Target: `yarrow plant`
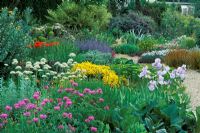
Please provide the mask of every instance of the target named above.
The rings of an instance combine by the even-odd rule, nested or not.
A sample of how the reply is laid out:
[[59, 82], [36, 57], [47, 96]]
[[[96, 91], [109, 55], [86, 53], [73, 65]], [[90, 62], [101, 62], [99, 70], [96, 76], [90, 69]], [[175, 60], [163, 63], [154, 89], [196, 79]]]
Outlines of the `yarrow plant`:
[[42, 79], [49, 80], [47, 79], [53, 80], [51, 79], [63, 81], [69, 79], [75, 79], [77, 78], [82, 79], [86, 78], [86, 77], [80, 69], [76, 69], [78, 70], [72, 72], [71, 69], [75, 64], [78, 64], [72, 59], [77, 55], [73, 53], [68, 54], [71, 58], [66, 62], [56, 62], [52, 65], [49, 64], [47, 60], [48, 59], [43, 58], [39, 61], [37, 61], [33, 63], [31, 61], [27, 61], [24, 65], [19, 64], [19, 62], [17, 59], [13, 59], [12, 66], [14, 70], [10, 72], [11, 75], [19, 77], [22, 77], [26, 79], [36, 78], [37, 80]]
[[140, 78], [144, 78], [149, 80], [149, 90], [152, 91], [153, 91], [160, 86], [172, 84], [176, 82], [182, 82], [184, 80], [186, 72], [186, 65], [181, 65], [183, 66], [176, 68], [178, 69], [171, 70], [169, 66], [164, 66], [166, 65], [162, 64], [160, 59], [158, 57], [153, 64], [152, 62], [152, 67], [153, 67], [150, 71], [147, 66], [144, 67], [139, 75]]

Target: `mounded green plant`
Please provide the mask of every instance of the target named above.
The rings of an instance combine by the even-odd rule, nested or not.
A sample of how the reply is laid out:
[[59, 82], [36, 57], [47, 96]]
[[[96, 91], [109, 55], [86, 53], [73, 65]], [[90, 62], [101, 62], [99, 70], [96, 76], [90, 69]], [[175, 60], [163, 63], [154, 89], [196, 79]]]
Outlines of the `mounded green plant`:
[[127, 54], [137, 54], [140, 50], [138, 46], [134, 44], [122, 44], [118, 46], [113, 47], [115, 48], [114, 49], [116, 53]]
[[104, 29], [107, 25], [108, 24], [111, 17], [111, 15], [108, 11], [105, 5], [96, 5], [88, 4], [90, 5], [83, 6], [80, 4], [70, 1], [64, 1], [61, 5], [60, 4], [56, 10], [48, 10], [48, 17], [47, 15], [48, 20], [49, 20], [54, 23], [60, 23], [64, 25], [66, 27], [70, 29], [77, 30], [84, 29], [86, 28], [92, 30], [96, 29], [96, 30], [100, 29]]
[[99, 51], [89, 51], [85, 53], [81, 53], [77, 55], [75, 60], [78, 62], [83, 62], [87, 61], [97, 64], [107, 64], [111, 62], [112, 61], [112, 57], [111, 53], [103, 53]]
[[194, 48], [196, 45], [196, 40], [194, 38], [190, 37], [183, 37], [185, 38], [181, 38], [183, 39], [179, 41], [181, 42], [179, 42], [180, 44], [181, 49], [182, 48], [191, 49], [189, 48]]
[[138, 45], [141, 50], [145, 51], [149, 51], [153, 49], [157, 43], [157, 40], [155, 39], [151, 36], [145, 36], [144, 38], [139, 41]]

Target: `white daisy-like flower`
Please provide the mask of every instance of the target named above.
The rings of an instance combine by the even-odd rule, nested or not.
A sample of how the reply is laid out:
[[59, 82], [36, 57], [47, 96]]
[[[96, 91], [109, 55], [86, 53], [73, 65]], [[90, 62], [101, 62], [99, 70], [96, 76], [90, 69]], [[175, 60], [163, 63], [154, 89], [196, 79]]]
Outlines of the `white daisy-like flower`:
[[39, 73], [40, 72], [44, 71], [42, 69], [38, 69]]
[[29, 77], [25, 77], [25, 80], [29, 80]]
[[69, 67], [67, 63], [63, 62], [65, 63], [62, 63], [62, 65], [64, 68], [68, 68]]
[[61, 63], [57, 61], [57, 62], [54, 63], [54, 65], [60, 65]]
[[51, 68], [52, 67], [47, 64], [46, 63], [43, 67], [43, 69], [47, 70]]
[[23, 76], [23, 73], [20, 71], [16, 71], [16, 74], [18, 74], [18, 76]]
[[5, 64], [3, 65], [7, 67], [8, 65], [9, 64]]

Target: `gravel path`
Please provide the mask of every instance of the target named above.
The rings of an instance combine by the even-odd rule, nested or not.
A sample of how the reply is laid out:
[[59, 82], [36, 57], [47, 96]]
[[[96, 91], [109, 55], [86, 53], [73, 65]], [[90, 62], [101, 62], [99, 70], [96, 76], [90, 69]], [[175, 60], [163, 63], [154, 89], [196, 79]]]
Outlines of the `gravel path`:
[[124, 54], [116, 54], [115, 58], [124, 58], [132, 60], [136, 63], [138, 62], [139, 58], [139, 56], [136, 56], [132, 57], [128, 55]]
[[185, 78], [184, 84], [186, 87], [186, 92], [190, 95], [191, 99], [191, 105], [193, 110], [195, 110], [196, 107], [200, 106], [200, 73], [194, 70], [188, 70], [186, 76], [186, 80]]

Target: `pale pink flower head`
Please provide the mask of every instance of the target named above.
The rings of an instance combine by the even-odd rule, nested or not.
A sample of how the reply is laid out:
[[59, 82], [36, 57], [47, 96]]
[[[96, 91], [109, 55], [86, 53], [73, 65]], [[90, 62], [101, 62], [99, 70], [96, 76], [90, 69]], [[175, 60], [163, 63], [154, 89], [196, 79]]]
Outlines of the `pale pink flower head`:
[[28, 102], [29, 104], [29, 99], [26, 98], [22, 100], [27, 104]]
[[67, 118], [68, 114], [68, 113], [63, 112], [65, 113], [62, 114], [63, 118]]
[[37, 123], [39, 120], [38, 118], [33, 118], [33, 122]]
[[73, 88], [66, 88], [65, 91], [68, 92], [72, 93], [74, 90]]
[[89, 88], [85, 88], [83, 92], [85, 94], [86, 93], [90, 93], [91, 90]]
[[69, 98], [65, 96], [64, 95], [63, 100], [67, 101]]
[[77, 94], [81, 97], [83, 97], [85, 95], [82, 93]]
[[95, 127], [90, 127], [90, 131], [93, 132], [97, 132], [97, 128]]
[[35, 100], [39, 100], [40, 96], [41, 95], [35, 94], [34, 93], [33, 97]]
[[96, 91], [94, 90], [92, 90], [88, 93], [94, 95], [96, 94]]
[[32, 103], [28, 103], [26, 106], [27, 111], [28, 110], [35, 109], [36, 107], [36, 105]]
[[68, 113], [68, 116], [66, 116], [70, 119], [72, 119], [72, 113]]
[[17, 109], [21, 108], [20, 107], [20, 106], [17, 102], [15, 105], [14, 103], [14, 108]]
[[104, 108], [105, 110], [109, 110], [111, 108], [109, 106], [105, 106]]
[[68, 106], [72, 105], [72, 102], [69, 98], [66, 102], [66, 106]]
[[60, 106], [56, 106], [55, 105], [54, 110], [59, 111], [60, 110]]
[[28, 117], [32, 114], [29, 112], [24, 112], [23, 115], [27, 117]]
[[41, 114], [40, 117], [40, 119], [46, 119], [47, 117], [47, 115], [43, 114]]
[[104, 99], [103, 98], [99, 98], [99, 102], [104, 102]]
[[75, 132], [76, 130], [75, 126], [74, 128], [70, 123], [68, 126], [72, 132]]
[[0, 114], [0, 118], [3, 119], [7, 119], [8, 115], [9, 114], [2, 113], [4, 114]]
[[64, 126], [63, 125], [59, 125], [58, 128], [59, 129], [64, 129]]
[[18, 102], [19, 106], [21, 107], [26, 105], [26, 102], [23, 100], [22, 100]]
[[100, 88], [96, 90], [96, 93], [99, 94], [103, 94], [103, 92], [101, 88]]
[[11, 111], [12, 109], [12, 107], [7, 105], [5, 108], [7, 111]]
[[45, 89], [47, 90], [48, 88], [49, 90], [49, 86], [47, 85], [45, 85], [44, 88]]
[[87, 118], [91, 121], [94, 120], [94, 116], [90, 116]]
[[74, 82], [70, 83], [73, 85], [71, 86], [77, 87], [78, 85], [78, 83]]
[[91, 121], [89, 119], [85, 119], [85, 122], [88, 123]]
[[63, 89], [58, 89], [58, 93], [62, 93]]

